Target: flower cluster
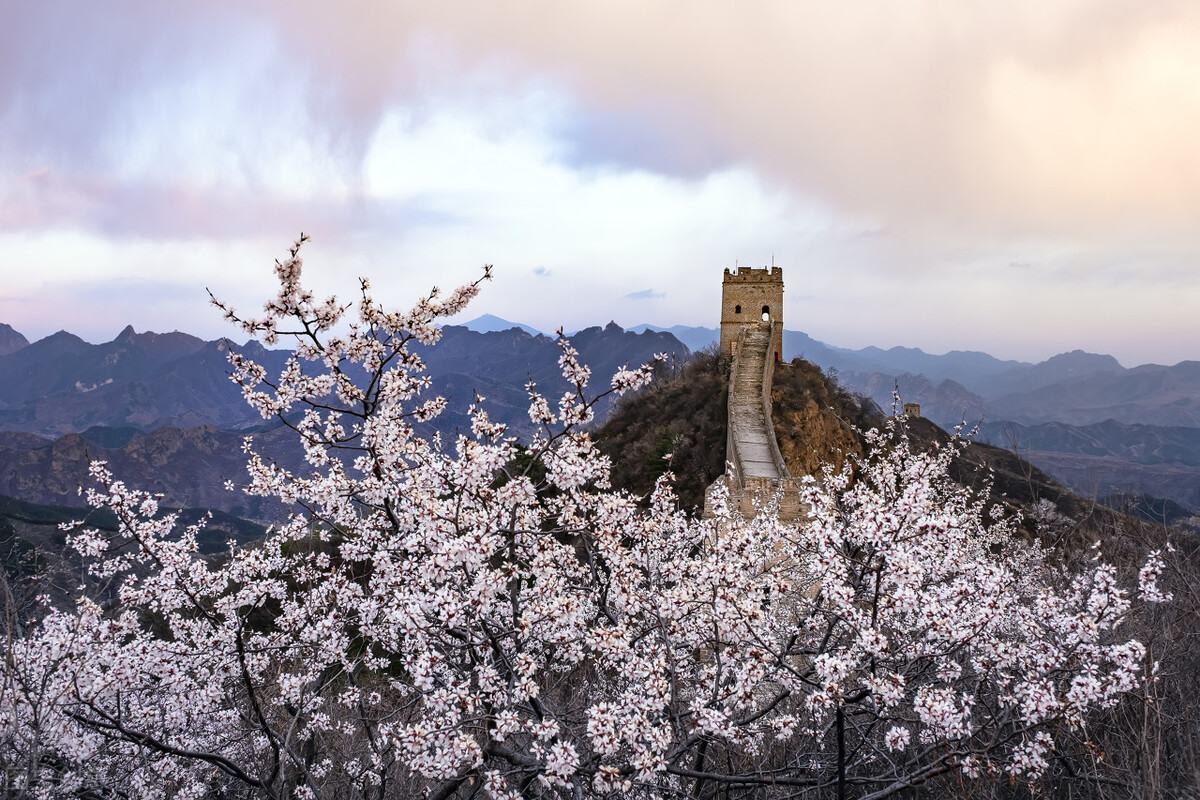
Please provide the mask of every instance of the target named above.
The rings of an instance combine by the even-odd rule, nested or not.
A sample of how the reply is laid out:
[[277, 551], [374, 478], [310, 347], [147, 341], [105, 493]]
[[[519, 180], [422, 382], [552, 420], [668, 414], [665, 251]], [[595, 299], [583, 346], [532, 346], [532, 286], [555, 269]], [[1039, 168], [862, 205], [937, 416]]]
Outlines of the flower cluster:
[[[4, 667], [2, 761], [29, 765], [15, 780], [35, 797], [119, 793], [144, 797], [401, 797], [482, 790], [492, 797], [689, 793], [716, 784], [790, 794], [828, 784], [830, 774], [899, 792], [919, 776], [1000, 769], [1021, 780], [1045, 770], [1055, 723], [1073, 725], [1139, 687], [1145, 648], [1116, 634], [1132, 600], [1103, 562], [1078, 575], [1063, 574], [1043, 548], [1015, 537], [1016, 519], [996, 514], [947, 476], [958, 445], [922, 453], [896, 427], [869, 433], [865, 458], [805, 480], [806, 519], [785, 525], [768, 509], [747, 520], [716, 490], [709, 520], [681, 513], [665, 475], [647, 502], [608, 487], [608, 464], [582, 428], [593, 419], [589, 370], [564, 338], [559, 366], [571, 389], [555, 402], [527, 386], [537, 436], [520, 444], [488, 416], [481, 397], [470, 407], [471, 429], [448, 442], [419, 436], [419, 424], [443, 410], [412, 344], [437, 341], [439, 319], [458, 312], [479, 289], [476, 281], [442, 298], [436, 289], [405, 313], [384, 310], [363, 280], [355, 319], [334, 297], [320, 303], [302, 286], [299, 242], [276, 270], [281, 288], [257, 320], [225, 315], [267, 344], [295, 336], [295, 353], [277, 377], [242, 355], [230, 354], [233, 376], [255, 409], [292, 425], [308, 459], [304, 475], [286, 472], [248, 448], [248, 493], [276, 498], [290, 510], [261, 541], [208, 561], [196, 551], [198, 528], [183, 530], [146, 494], [130, 490], [99, 464], [89, 501], [117, 515], [117, 535], [77, 526], [70, 543], [115, 590], [105, 603], [81, 597], [73, 608], [48, 609], [38, 626], [13, 640]], [[1162, 559], [1154, 553], [1139, 576], [1139, 597], [1161, 602]], [[653, 365], [617, 371], [608, 393], [635, 390], [650, 380]]]

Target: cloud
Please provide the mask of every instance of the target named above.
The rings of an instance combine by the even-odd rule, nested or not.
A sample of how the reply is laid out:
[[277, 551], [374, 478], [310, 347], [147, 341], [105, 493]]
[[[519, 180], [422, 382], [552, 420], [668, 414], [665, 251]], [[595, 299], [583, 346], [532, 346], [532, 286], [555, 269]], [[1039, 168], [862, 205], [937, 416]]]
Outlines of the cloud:
[[[336, 8], [316, 0], [169, 4], [121, 0], [101, 5], [50, 0], [16, 5], [0, 30], [0, 262], [40, 271], [55, 286], [102, 270], [141, 277], [204, 253], [232, 273], [271, 259], [302, 229], [330, 250], [312, 262], [320, 279], [370, 273], [400, 297], [427, 290], [427, 277], [494, 261], [500, 279], [484, 294], [497, 313], [551, 330], [619, 316], [629, 286], [669, 285], [660, 321], [711, 325], [719, 293], [719, 270], [737, 258], [763, 264], [773, 252], [788, 271], [789, 297], [818, 296], [802, 325], [835, 341], [937, 346], [970, 337], [975, 347], [1014, 334], [1009, 308], [1075, 308], [1083, 295], [1109, 322], [1091, 334], [1080, 317], [1061, 336], [1111, 336], [1130, 348], [1194, 341], [1187, 329], [1200, 250], [1200, 153], [1200, 8], [1175, 0], [1147, 4], [1122, 0], [953, 4], [927, 0], [882, 9], [799, 0], [712, 4], [665, 0], [634, 4], [541, 1], [425, 3], [358, 0]], [[62, 233], [89, 242], [67, 259], [48, 240]], [[0, 302], [19, 291], [5, 273]], [[551, 263], [556, 281], [536, 281]]]
[[950, 5], [932, 0], [883, 8], [765, 0], [702, 6], [677, 0], [633, 4], [517, 0], [502, 5], [447, 3], [422, 7], [365, 1], [356, 16], [309, 1], [306, 14], [288, 15], [291, 34], [339, 73], [376, 85], [366, 93], [381, 96], [392, 69], [366, 70], [418, 34], [438, 60], [440, 81], [418, 71], [407, 87], [441, 87], [477, 70], [498, 74], [497, 83], [548, 80], [564, 87], [588, 113], [571, 118], [561, 130], [572, 164], [617, 164], [677, 175], [694, 175], [745, 163], [796, 190], [822, 197], [850, 215], [884, 217], [929, 239], [959, 230], [965, 239], [993, 233], [1093, 235], [1117, 225], [1179, 228], [1190, 223], [1200, 190], [1194, 143], [1200, 133], [1200, 8], [1177, 2], [1147, 4], [1122, 1]]
[[641, 300], [654, 299], [660, 299], [665, 297], [665, 293], [653, 290], [653, 289], [649, 288], [623, 295], [625, 299]]
[[22, 10], [0, 36], [0, 112], [5, 142], [79, 168], [102, 161], [143, 178], [167, 165], [195, 179], [241, 182], [253, 190], [292, 180], [301, 193], [325, 184], [365, 153], [380, 122], [396, 105], [419, 109], [456, 94], [506, 127], [504, 99], [533, 86], [557, 87], [568, 107], [552, 132], [572, 168], [616, 166], [690, 178], [748, 163], [775, 182], [824, 198], [850, 215], [882, 216], [913, 228], [960, 229], [1089, 234], [1119, 226], [1189, 226], [1200, 198], [1200, 158], [1192, 144], [1200, 135], [1200, 9], [1185, 3], [1081, 2], [948, 5], [932, 0], [884, 8], [764, 0], [703, 6], [672, 0], [635, 4], [527, 0], [425, 4], [359, 0], [346, 9], [311, 0], [245, 5], [226, 0], [195, 7], [127, 1], [95, 6], [50, 1]]
[[544, 266], [540, 265], [533, 268], [532, 273], [539, 277], [547, 277], [553, 273]]
[[250, 195], [353, 196], [358, 186], [345, 184], [390, 112], [405, 107], [419, 120], [453, 97], [505, 129], [520, 112], [505, 101], [535, 88], [556, 94], [563, 108], [546, 132], [558, 142], [560, 159], [568, 168], [640, 170], [689, 178], [747, 164], [774, 183], [823, 200], [848, 216], [884, 219], [909, 231], [916, 251], [908, 264], [928, 264], [920, 248], [950, 233], [970, 242], [989, 235], [1097, 235], [1130, 228], [1179, 230], [1190, 225], [1200, 198], [1200, 158], [1191, 144], [1200, 137], [1200, 9], [1184, 3], [1079, 2], [948, 5], [931, 0], [878, 10], [802, 1], [695, 6], [678, 0], [636, 4], [519, 0], [501, 5], [467, 2], [424, 4], [358, 0], [350, 12], [311, 0], [245, 5], [217, 0], [200, 11], [183, 5], [118, 2], [100, 7], [49, 1], [21, 11], [0, 36], [0, 145], [42, 163], [11, 165], [21, 175], [38, 166], [116, 170], [123, 180], [144, 182], [164, 175], [202, 189], [215, 184]]
[[48, 233], [0, 233], [0, 264], [11, 265], [0, 282], [0, 320], [14, 326], [32, 340], [64, 328], [92, 342], [108, 341], [129, 323], [139, 330], [169, 331], [178, 329], [209, 338], [235, 333], [208, 304], [207, 287], [245, 311], [256, 312], [272, 291], [270, 263], [284, 249], [279, 241], [226, 244], [208, 241], [165, 242], [112, 240], [93, 234], [56, 231]]

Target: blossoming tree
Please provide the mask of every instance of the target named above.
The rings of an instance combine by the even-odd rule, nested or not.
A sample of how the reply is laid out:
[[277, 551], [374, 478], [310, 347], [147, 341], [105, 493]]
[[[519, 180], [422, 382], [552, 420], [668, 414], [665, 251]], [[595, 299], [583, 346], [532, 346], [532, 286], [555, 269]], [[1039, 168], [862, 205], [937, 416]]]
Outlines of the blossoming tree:
[[[1083, 574], [1065, 574], [1042, 548], [1017, 536], [1014, 522], [946, 477], [956, 446], [920, 453], [897, 428], [869, 434], [865, 459], [806, 480], [807, 519], [786, 525], [768, 507], [749, 520], [729, 508], [718, 489], [713, 518], [695, 519], [678, 510], [666, 475], [646, 504], [608, 486], [608, 465], [584, 430], [593, 419], [589, 372], [565, 338], [559, 365], [572, 390], [551, 399], [529, 385], [529, 414], [541, 433], [520, 445], [475, 402], [469, 430], [449, 440], [421, 435], [422, 424], [442, 410], [412, 344], [437, 342], [439, 319], [459, 312], [478, 291], [478, 280], [443, 297], [435, 290], [407, 312], [386, 311], [363, 280], [357, 304], [319, 301], [301, 285], [300, 242], [276, 268], [281, 288], [260, 319], [245, 319], [222, 304], [227, 318], [268, 344], [291, 337], [295, 353], [277, 377], [235, 352], [232, 375], [256, 409], [293, 427], [307, 454], [308, 470], [293, 475], [258, 455], [248, 440], [248, 493], [277, 498], [292, 510], [263, 540], [211, 561], [197, 554], [197, 528], [184, 529], [147, 494], [127, 487], [98, 462], [88, 500], [117, 514], [116, 535], [76, 525], [69, 540], [113, 591], [45, 611], [38, 625], [9, 637], [3, 665], [0, 759], [9, 795], [282, 798], [712, 796], [735, 787], [761, 795], [886, 797], [940, 777], [1035, 779], [1048, 765], [1057, 732], [1140, 687], [1147, 671], [1143, 646], [1118, 634], [1132, 600], [1100, 558]], [[618, 371], [604, 393], [636, 390], [652, 375], [651, 365]], [[1164, 600], [1155, 582], [1161, 563], [1152, 554], [1137, 590], [1146, 601]]]

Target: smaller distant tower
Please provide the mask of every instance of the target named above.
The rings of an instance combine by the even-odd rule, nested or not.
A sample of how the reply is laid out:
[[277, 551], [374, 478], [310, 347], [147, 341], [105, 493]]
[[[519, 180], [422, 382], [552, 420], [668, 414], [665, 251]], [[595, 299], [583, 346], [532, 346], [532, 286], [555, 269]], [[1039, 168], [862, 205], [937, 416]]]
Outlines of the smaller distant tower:
[[772, 357], [779, 361], [782, 357], [783, 286], [783, 269], [778, 267], [756, 269], [739, 267], [732, 270], [724, 269], [720, 337], [720, 352], [723, 357], [730, 357], [741, 326], [748, 323], [756, 323], [768, 320], [780, 323], [776, 327], [772, 343]]

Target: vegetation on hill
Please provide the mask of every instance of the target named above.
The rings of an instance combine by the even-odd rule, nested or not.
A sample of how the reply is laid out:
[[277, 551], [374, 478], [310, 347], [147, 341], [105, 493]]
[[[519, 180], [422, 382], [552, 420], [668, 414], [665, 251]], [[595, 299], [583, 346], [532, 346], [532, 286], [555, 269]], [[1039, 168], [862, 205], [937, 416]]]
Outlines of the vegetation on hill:
[[623, 397], [614, 407], [608, 419], [595, 433], [596, 446], [612, 460], [612, 485], [645, 496], [653, 489], [656, 480], [669, 469], [676, 477], [674, 485], [682, 508], [694, 511], [703, 508], [705, 489], [725, 472], [728, 380], [714, 349], [708, 349], [697, 354], [673, 376], [661, 375], [641, 392]]
[[[607, 421], [594, 433], [598, 447], [613, 460], [613, 485], [643, 495], [652, 491], [655, 480], [669, 468], [676, 477], [675, 487], [682, 509], [693, 510], [703, 506], [704, 491], [724, 473], [727, 430], [728, 375], [713, 351], [698, 354], [675, 375], [659, 376], [651, 385], [636, 394], [622, 398]], [[817, 475], [825, 463], [839, 470], [849, 456], [862, 457], [866, 451], [864, 432], [882, 426], [887, 415], [871, 400], [850, 392], [812, 363], [799, 359], [776, 366], [772, 394], [772, 418], [780, 451], [792, 475]], [[953, 479], [978, 491], [986, 490], [1013, 509], [1031, 507], [1044, 499], [1055, 503], [1065, 515], [1081, 519], [1095, 513], [1093, 502], [1075, 495], [1011, 451], [972, 441], [950, 467]], [[928, 420], [916, 417], [905, 422], [907, 434], [923, 449], [948, 446], [953, 436]]]
[[798, 358], [789, 363], [776, 365], [772, 393], [772, 418], [782, 457], [793, 476], [819, 474], [822, 464], [830, 464], [839, 470], [849, 454], [861, 456], [865, 453], [862, 432], [882, 424], [883, 416], [874, 403], [848, 391], [829, 378], [814, 364]]
[[[696, 354], [677, 374], [658, 377], [650, 386], [617, 402], [608, 420], [595, 431], [596, 444], [613, 462], [612, 477], [613, 485], [644, 496], [653, 489], [655, 480], [668, 469], [676, 476], [674, 486], [684, 510], [702, 509], [705, 490], [725, 472], [728, 413], [728, 368], [711, 348]], [[800, 359], [776, 367], [773, 394], [773, 420], [783, 459], [794, 475], [815, 474], [823, 462], [840, 468], [847, 453], [861, 455], [865, 452], [861, 432], [882, 422], [884, 416], [873, 403], [843, 389], [809, 362]]]

